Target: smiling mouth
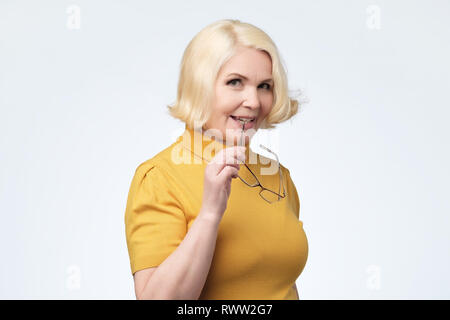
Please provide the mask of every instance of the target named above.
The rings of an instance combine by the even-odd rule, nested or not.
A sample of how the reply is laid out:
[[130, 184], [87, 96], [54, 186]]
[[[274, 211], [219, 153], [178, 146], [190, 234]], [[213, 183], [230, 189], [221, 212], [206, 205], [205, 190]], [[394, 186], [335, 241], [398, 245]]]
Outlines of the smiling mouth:
[[230, 116], [231, 118], [235, 120], [240, 122], [241, 123], [254, 122], [256, 118], [248, 118], [238, 117], [231, 115]]

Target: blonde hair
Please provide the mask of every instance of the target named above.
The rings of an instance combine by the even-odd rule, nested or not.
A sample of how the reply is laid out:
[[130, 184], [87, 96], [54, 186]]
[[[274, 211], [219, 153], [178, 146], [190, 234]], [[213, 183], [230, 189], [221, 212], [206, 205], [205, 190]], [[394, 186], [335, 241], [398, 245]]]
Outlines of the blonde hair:
[[205, 27], [190, 41], [182, 57], [176, 102], [172, 105], [167, 105], [170, 115], [186, 123], [188, 127], [194, 128], [194, 123], [204, 125], [210, 117], [211, 111], [211, 105], [214, 95], [214, 86], [219, 71], [223, 64], [235, 54], [237, 47], [242, 46], [262, 50], [269, 54], [272, 61], [272, 75], [274, 83], [273, 90], [274, 97], [272, 109], [261, 124], [260, 129], [270, 129], [275, 127], [274, 125], [288, 120], [298, 112], [299, 101], [289, 97], [286, 73], [276, 45], [266, 33], [253, 25], [236, 20], [224, 19], [213, 23]]

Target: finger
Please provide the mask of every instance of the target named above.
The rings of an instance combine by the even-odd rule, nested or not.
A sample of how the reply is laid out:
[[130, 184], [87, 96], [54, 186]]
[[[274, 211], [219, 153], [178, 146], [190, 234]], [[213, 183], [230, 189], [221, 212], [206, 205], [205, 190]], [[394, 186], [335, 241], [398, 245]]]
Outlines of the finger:
[[222, 150], [213, 158], [211, 162], [215, 169], [215, 173], [218, 174], [225, 166], [230, 165], [234, 167], [239, 170], [241, 164], [245, 159], [245, 147], [243, 150], [239, 147], [231, 147]]
[[224, 159], [227, 158], [228, 155], [230, 155], [235, 159], [234, 163], [236, 164], [240, 164], [245, 161], [245, 154], [246, 148], [244, 147], [239, 146], [235, 146], [233, 147], [229, 147], [225, 149], [222, 150], [223, 154], [222, 156]]
[[218, 175], [219, 178], [224, 180], [225, 181], [234, 177], [237, 177], [238, 173], [238, 169], [237, 169], [234, 167], [230, 166], [226, 166]]
[[233, 167], [239, 170], [240, 166], [237, 162], [236, 164], [236, 159], [231, 155], [224, 155], [224, 157], [219, 156], [217, 159], [213, 159], [213, 161], [211, 161], [211, 165], [213, 169], [215, 174], [218, 175], [222, 170], [228, 166]]

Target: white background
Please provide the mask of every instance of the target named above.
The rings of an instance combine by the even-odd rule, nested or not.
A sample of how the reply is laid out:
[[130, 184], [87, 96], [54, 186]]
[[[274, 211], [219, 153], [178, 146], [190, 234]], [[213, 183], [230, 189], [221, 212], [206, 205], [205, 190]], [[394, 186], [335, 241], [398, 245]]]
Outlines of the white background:
[[[257, 138], [269, 140], [290, 172], [298, 190], [301, 204], [300, 214], [309, 242], [309, 255], [306, 267], [296, 282], [301, 299], [450, 299], [449, 171], [450, 43], [450, 3], [445, 1], [173, 1], [0, 1], [0, 254], [0, 299], [135, 299], [125, 237], [124, 214], [129, 186], [137, 166], [169, 145], [184, 129], [184, 124], [168, 115], [166, 105], [175, 101], [180, 60], [186, 45], [203, 27], [219, 19], [232, 18], [251, 23], [266, 31], [277, 44], [286, 66], [291, 90], [301, 89], [309, 101], [294, 118], [272, 131], [258, 132]], [[79, 26], [76, 20], [76, 9], [80, 11]]]

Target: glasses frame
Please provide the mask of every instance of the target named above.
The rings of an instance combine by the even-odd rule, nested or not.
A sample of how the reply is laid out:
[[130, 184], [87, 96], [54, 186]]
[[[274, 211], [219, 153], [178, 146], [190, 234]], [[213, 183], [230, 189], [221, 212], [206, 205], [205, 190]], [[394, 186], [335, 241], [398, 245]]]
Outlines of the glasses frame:
[[[243, 180], [238, 174], [238, 177], [242, 182], [251, 187], [258, 187], [258, 185], [261, 189], [259, 193], [262, 199], [269, 203], [273, 203], [279, 201], [283, 198], [285, 197], [285, 192], [284, 183], [280, 166], [280, 163], [277, 155], [272, 151], [268, 148], [260, 144], [259, 146], [274, 155], [278, 164], [279, 180], [279, 191], [278, 193], [264, 187], [261, 183], [257, 177], [253, 172], [247, 165], [246, 163], [243, 163], [253, 176], [256, 179], [257, 183], [252, 185]], [[265, 198], [261, 193], [266, 190], [278, 196], [278, 199], [275, 201], [270, 201]], [[244, 134], [245, 123], [242, 123], [242, 128], [240, 140], [240, 145], [244, 145], [244, 138], [243, 134]], [[281, 186], [283, 186], [283, 195], [280, 194], [281, 190]]]
[[[238, 174], [237, 176], [243, 183], [250, 187], [260, 187], [261, 189], [259, 193], [260, 197], [267, 202], [271, 204], [279, 201], [286, 196], [284, 184], [283, 176], [278, 156], [272, 151], [268, 148], [260, 144], [259, 146], [275, 156], [276, 160], [278, 164], [279, 180], [279, 193], [276, 192], [262, 186], [261, 182], [253, 172], [247, 165], [245, 162], [242, 163], [253, 176], [257, 182], [256, 184], [249, 184], [242, 178]], [[276, 195], [278, 199], [274, 201], [270, 201], [264, 198], [265, 197], [261, 194], [264, 190], [272, 193]], [[196, 154], [191, 150], [183, 146], [187, 150], [193, 154], [209, 163], [210, 161]], [[243, 130], [241, 133], [241, 146], [242, 144], [242, 138]], [[281, 195], [281, 185], [283, 188], [283, 192]]]
[[[259, 146], [274, 155], [278, 164], [279, 180], [279, 192], [281, 192], [281, 186], [283, 186], [283, 194], [279, 193], [276, 192], [264, 187], [261, 183], [257, 177], [253, 172], [247, 165], [246, 163], [243, 163], [245, 166], [250, 172], [256, 180], [258, 182], [255, 184], [250, 184], [248, 183], [238, 175], [238, 178], [249, 187], [258, 187], [258, 185], [261, 189], [259, 193], [259, 194], [263, 199], [269, 203], [273, 203], [279, 201], [286, 196], [285, 191], [283, 177], [281, 170], [280, 163], [277, 155], [268, 148], [260, 144]], [[278, 199], [275, 201], [270, 201], [264, 198], [264, 197], [261, 193], [266, 190], [278, 196]]]

